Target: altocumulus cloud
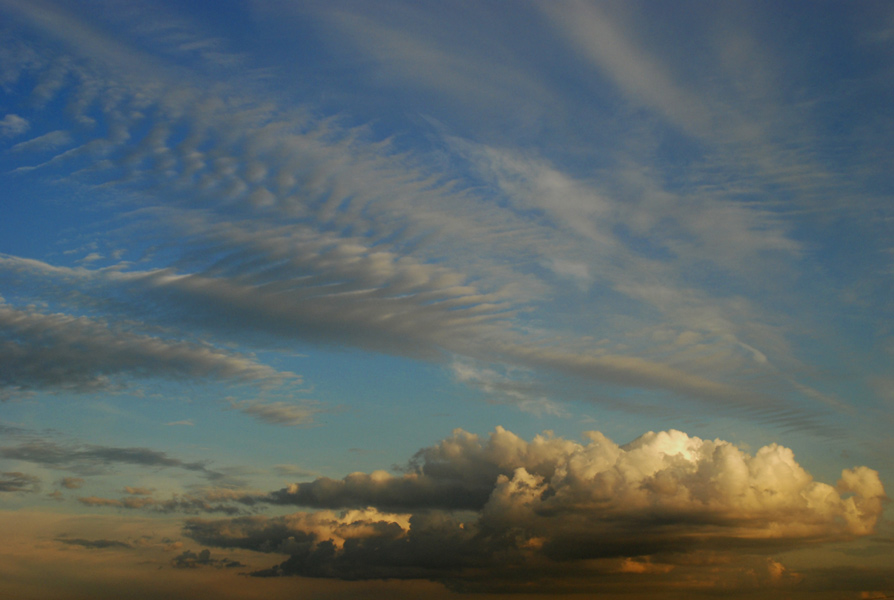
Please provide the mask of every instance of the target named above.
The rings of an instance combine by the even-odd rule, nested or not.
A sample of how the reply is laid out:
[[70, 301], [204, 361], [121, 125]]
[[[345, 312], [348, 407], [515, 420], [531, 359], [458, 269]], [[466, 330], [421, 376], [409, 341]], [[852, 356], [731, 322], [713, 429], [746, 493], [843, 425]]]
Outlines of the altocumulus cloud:
[[744, 573], [762, 573], [769, 582], [792, 583], [800, 579], [776, 561], [754, 562], [754, 555], [850, 539], [872, 533], [887, 499], [877, 472], [864, 466], [845, 470], [836, 486], [816, 481], [796, 461], [791, 450], [773, 443], [750, 455], [727, 441], [700, 439], [675, 430], [645, 434], [627, 445], [618, 445], [598, 432], [589, 432], [586, 445], [544, 434], [529, 442], [500, 427], [486, 439], [457, 429], [453, 436], [416, 454], [403, 474], [394, 476], [384, 471], [296, 484], [255, 501], [322, 509], [277, 517], [249, 516], [215, 520], [190, 519], [184, 532], [203, 545], [287, 554], [286, 562], [253, 574], [257, 576], [292, 575], [349, 579], [422, 578], [442, 581], [457, 589], [512, 587], [522, 581], [534, 588], [556, 586], [558, 573], [586, 588], [595, 576], [613, 581], [645, 572], [666, 579], [696, 577], [699, 565], [713, 565], [700, 571], [705, 578], [719, 561]]

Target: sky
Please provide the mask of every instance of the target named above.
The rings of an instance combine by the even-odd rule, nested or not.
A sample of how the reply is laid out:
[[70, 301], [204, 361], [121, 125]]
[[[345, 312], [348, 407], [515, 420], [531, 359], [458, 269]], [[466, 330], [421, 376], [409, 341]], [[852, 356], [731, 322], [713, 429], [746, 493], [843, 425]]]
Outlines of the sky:
[[0, 528], [0, 596], [44, 600], [115, 598], [427, 598], [752, 598], [871, 599], [894, 596], [890, 491], [894, 476], [894, 5], [887, 2], [399, 0], [0, 1]]

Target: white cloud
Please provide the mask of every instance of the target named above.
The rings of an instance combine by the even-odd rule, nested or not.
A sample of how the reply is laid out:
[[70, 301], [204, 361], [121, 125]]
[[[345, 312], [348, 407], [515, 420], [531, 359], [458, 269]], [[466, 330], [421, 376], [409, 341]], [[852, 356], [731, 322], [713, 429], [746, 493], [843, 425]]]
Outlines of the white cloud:
[[[480, 11], [473, 4], [443, 14], [438, 20], [409, 6], [393, 11], [388, 20], [378, 11], [365, 11], [354, 6], [350, 11], [336, 9], [314, 11], [320, 23], [333, 31], [343, 43], [336, 50], [353, 49], [348, 59], [357, 60], [358, 53], [365, 59], [374, 61], [371, 71], [377, 84], [385, 83], [395, 87], [410, 87], [431, 93], [426, 99], [430, 105], [439, 105], [449, 98], [452, 111], [464, 110], [471, 114], [484, 112], [489, 118], [482, 125], [492, 125], [493, 121], [501, 122], [509, 114], [535, 128], [539, 119], [551, 117], [544, 107], [551, 106], [556, 100], [549, 86], [531, 69], [521, 52], [512, 53], [494, 37], [487, 9]], [[450, 35], [442, 19], [451, 19]]]
[[11, 114], [6, 114], [2, 120], [0, 120], [0, 137], [15, 137], [27, 131], [30, 127], [30, 123], [25, 119], [17, 115], [10, 113]]
[[29, 140], [21, 142], [11, 148], [11, 152], [41, 152], [49, 150], [54, 150], [73, 143], [73, 138], [69, 132], [60, 130], [50, 132]]
[[633, 43], [621, 20], [613, 18], [597, 4], [581, 2], [564, 2], [539, 5], [582, 53], [601, 69], [628, 94], [649, 107], [660, 111], [669, 119], [686, 128], [702, 133], [708, 132], [712, 124], [709, 113], [705, 110], [700, 98], [677, 85], [669, 74], [667, 67]]
[[498, 372], [492, 368], [481, 367], [468, 360], [456, 360], [451, 363], [450, 367], [456, 379], [464, 384], [479, 388], [486, 393], [506, 402], [517, 406], [522, 410], [538, 415], [549, 414], [560, 416], [567, 416], [567, 412], [559, 405], [546, 397], [546, 391], [539, 385], [533, 381], [530, 373], [519, 373], [509, 370], [505, 373]]

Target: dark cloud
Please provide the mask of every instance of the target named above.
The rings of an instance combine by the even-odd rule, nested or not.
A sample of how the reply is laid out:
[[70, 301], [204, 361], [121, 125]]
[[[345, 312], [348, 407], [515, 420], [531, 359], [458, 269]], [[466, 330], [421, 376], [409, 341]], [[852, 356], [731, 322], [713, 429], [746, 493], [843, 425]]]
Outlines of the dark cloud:
[[171, 498], [164, 500], [154, 498], [144, 495], [130, 495], [118, 499], [93, 496], [79, 497], [78, 502], [87, 506], [96, 507], [111, 507], [136, 510], [140, 509], [154, 512], [195, 514], [204, 513], [219, 513], [229, 515], [241, 514], [246, 512], [245, 506], [253, 502], [248, 498], [232, 498], [236, 494], [226, 495], [221, 499], [219, 494], [211, 493], [204, 494], [175, 494]]
[[518, 467], [524, 465], [545, 473], [554, 473], [558, 447], [569, 443], [564, 440], [539, 437], [521, 454], [506, 449], [519, 439], [500, 427], [485, 443], [474, 435], [458, 429], [452, 437], [434, 446], [419, 451], [409, 462], [403, 475], [394, 476], [385, 471], [351, 474], [340, 480], [322, 477], [311, 482], [297, 483], [273, 493], [263, 500], [275, 504], [304, 506], [318, 508], [361, 508], [369, 506], [395, 511], [433, 508], [455, 510], [479, 510], [485, 505], [493, 490], [494, 483], [500, 475], [509, 475]]
[[329, 508], [377, 506], [387, 510], [405, 510], [423, 507], [446, 509], [478, 509], [484, 505], [492, 489], [492, 483], [481, 483], [471, 480], [438, 478], [414, 474], [395, 477], [383, 471], [371, 473], [355, 473], [338, 480], [322, 477], [310, 482], [294, 484], [259, 500], [274, 504], [304, 506], [318, 508]]
[[256, 418], [265, 423], [284, 426], [306, 426], [314, 423], [314, 416], [321, 411], [320, 407], [310, 402], [299, 403], [283, 402], [274, 402], [268, 403], [257, 401], [246, 401], [244, 402], [231, 402], [232, 407]]
[[57, 541], [69, 545], [75, 545], [90, 549], [96, 549], [119, 548], [130, 549], [133, 547], [129, 544], [121, 541], [101, 539], [93, 540], [78, 538], [57, 538]]
[[63, 314], [45, 314], [31, 309], [18, 309], [6, 304], [0, 297], [0, 391], [19, 392], [37, 389], [83, 391], [108, 388], [113, 385], [110, 377], [125, 374], [138, 376], [196, 379], [211, 378], [241, 381], [280, 382], [294, 374], [279, 373], [247, 357], [208, 346], [148, 336], [94, 319]]
[[37, 492], [40, 488], [40, 480], [38, 477], [19, 472], [2, 472], [0, 475], [0, 492]]
[[146, 448], [134, 447], [113, 447], [94, 445], [61, 445], [54, 442], [39, 440], [12, 446], [0, 447], [0, 457], [31, 462], [50, 468], [71, 470], [83, 474], [95, 474], [105, 472], [114, 464], [128, 464], [153, 468], [178, 468], [200, 473], [210, 479], [217, 479], [225, 476], [207, 468], [206, 462], [187, 462], [169, 456], [165, 453]]
[[77, 489], [81, 488], [84, 482], [84, 478], [70, 477], [64, 477], [61, 482], [61, 486], [67, 489]]
[[[413, 457], [404, 475], [354, 474], [340, 480], [322, 478], [252, 499], [256, 502], [347, 509], [339, 513], [329, 510], [296, 513], [280, 517], [246, 516], [221, 520], [190, 519], [184, 533], [204, 545], [289, 555], [284, 563], [253, 573], [257, 576], [295, 575], [349, 579], [422, 578], [443, 581], [458, 589], [513, 587], [524, 581], [530, 586], [555, 585], [555, 573], [564, 573], [572, 580], [596, 576], [621, 581], [635, 573], [709, 573], [692, 566], [703, 562], [740, 560], [742, 556], [781, 551], [867, 535], [873, 531], [887, 497], [875, 471], [864, 467], [845, 470], [836, 487], [815, 481], [795, 460], [789, 449], [772, 444], [751, 455], [722, 440], [703, 440], [675, 431], [646, 434], [621, 447], [598, 432], [590, 432], [587, 445], [546, 435], [529, 442], [499, 428], [486, 440], [462, 431]], [[764, 573], [760, 576], [787, 585], [799, 579], [782, 564], [750, 564], [739, 573]]]
[[227, 559], [229, 558], [217, 559], [211, 558], [211, 553], [209, 549], [204, 549], [197, 554], [189, 550], [184, 551], [183, 553], [171, 560], [171, 566], [178, 569], [196, 568], [202, 566], [209, 566], [217, 568], [243, 568], [246, 566], [238, 561]]

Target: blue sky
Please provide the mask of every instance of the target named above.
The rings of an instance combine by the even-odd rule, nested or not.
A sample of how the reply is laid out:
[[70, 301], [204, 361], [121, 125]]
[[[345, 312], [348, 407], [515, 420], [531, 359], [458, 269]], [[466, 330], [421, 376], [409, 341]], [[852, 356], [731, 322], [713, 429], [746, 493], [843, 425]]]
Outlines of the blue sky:
[[120, 596], [125, 580], [149, 594], [187, 597], [200, 584], [230, 599], [303, 592], [340, 597], [475, 597], [592, 592], [687, 598], [702, 592], [742, 597], [882, 597], [894, 591], [885, 491], [891, 479], [892, 363], [894, 9], [883, 2], [285, 2], [3, 2], [0, 13], [0, 516], [11, 533], [0, 563], [6, 593], [54, 598]]

